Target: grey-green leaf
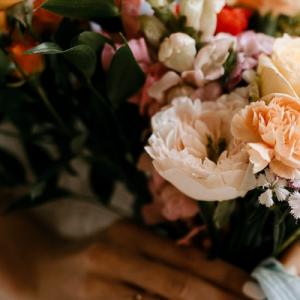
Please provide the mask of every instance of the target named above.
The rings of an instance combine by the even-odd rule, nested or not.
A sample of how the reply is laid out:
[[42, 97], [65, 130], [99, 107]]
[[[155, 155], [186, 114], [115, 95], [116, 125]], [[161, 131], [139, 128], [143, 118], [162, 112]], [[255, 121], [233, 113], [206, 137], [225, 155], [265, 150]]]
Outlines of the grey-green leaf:
[[87, 45], [78, 45], [66, 50], [62, 50], [57, 44], [53, 43], [48, 43], [48, 42], [39, 45], [25, 52], [28, 54], [43, 54], [47, 55], [60, 54], [62, 55], [83, 74], [86, 78], [90, 78], [94, 74], [97, 62], [96, 52]]

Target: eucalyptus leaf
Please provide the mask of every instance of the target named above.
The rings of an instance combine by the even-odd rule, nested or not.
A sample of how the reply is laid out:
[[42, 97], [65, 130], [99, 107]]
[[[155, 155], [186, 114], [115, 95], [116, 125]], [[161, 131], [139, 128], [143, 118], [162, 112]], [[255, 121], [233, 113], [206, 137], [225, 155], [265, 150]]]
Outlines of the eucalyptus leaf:
[[87, 45], [77, 45], [69, 49], [65, 50], [61, 49], [61, 47], [54, 43], [50, 43], [46, 42], [48, 43], [43, 43], [31, 49], [26, 51], [27, 54], [44, 54], [46, 55], [61, 54], [73, 65], [87, 78], [90, 78], [94, 74], [97, 62], [97, 59], [95, 51]]
[[114, 56], [108, 73], [107, 86], [107, 93], [109, 98], [115, 107], [117, 107], [125, 101], [142, 87], [145, 81], [145, 75], [135, 60], [133, 55], [128, 45], [125, 45], [119, 48]]
[[55, 13], [68, 17], [75, 18], [91, 19], [96, 18], [108, 18], [115, 17], [119, 15], [119, 11], [115, 4], [113, 0], [48, 0], [41, 6], [44, 8]]
[[220, 229], [221, 228], [229, 223], [230, 219], [231, 216], [235, 209], [236, 203], [234, 200], [230, 200], [232, 201], [227, 201], [219, 202], [213, 216], [214, 222], [216, 227]]

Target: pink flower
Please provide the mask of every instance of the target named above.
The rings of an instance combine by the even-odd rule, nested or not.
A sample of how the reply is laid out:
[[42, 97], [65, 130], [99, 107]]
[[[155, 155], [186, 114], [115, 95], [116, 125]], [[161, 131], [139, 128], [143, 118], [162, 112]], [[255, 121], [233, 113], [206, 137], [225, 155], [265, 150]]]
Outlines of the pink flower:
[[139, 32], [140, 26], [139, 18], [140, 14], [141, 6], [143, 1], [141, 0], [116, 0], [116, 4], [120, 7], [121, 11], [121, 16], [125, 32], [127, 37], [131, 38], [136, 37], [137, 33]]
[[149, 187], [150, 191], [153, 196], [153, 202], [144, 206], [142, 212], [144, 219], [147, 224], [155, 224], [166, 220], [169, 221], [175, 221], [185, 219], [193, 218], [199, 211], [197, 203], [177, 190], [174, 186], [164, 180], [157, 172], [153, 170], [152, 176], [149, 182]]
[[194, 99], [202, 99], [200, 100], [204, 102], [207, 101], [215, 101], [222, 95], [223, 91], [222, 85], [221, 85], [219, 81], [213, 81], [199, 88], [192, 94], [191, 98]]
[[242, 79], [242, 76], [245, 71], [253, 69], [257, 67], [258, 63], [258, 59], [261, 54], [271, 55], [274, 43], [274, 38], [263, 34], [259, 34], [252, 31], [246, 31], [238, 36], [237, 41], [237, 50], [238, 54], [237, 59], [237, 64], [234, 70], [231, 75], [227, 87], [230, 91], [237, 85], [239, 84]]

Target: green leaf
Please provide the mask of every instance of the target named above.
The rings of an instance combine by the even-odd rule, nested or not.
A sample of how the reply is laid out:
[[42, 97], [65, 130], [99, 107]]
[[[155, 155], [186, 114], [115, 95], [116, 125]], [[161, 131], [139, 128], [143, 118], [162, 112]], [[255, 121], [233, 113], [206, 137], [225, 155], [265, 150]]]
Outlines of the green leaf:
[[85, 31], [79, 35], [75, 43], [75, 45], [87, 45], [97, 53], [100, 53], [106, 43], [110, 44], [110, 45], [114, 46], [114, 45], [113, 41], [106, 37], [97, 33], [88, 31]]
[[75, 18], [91, 19], [94, 18], [109, 18], [118, 16], [119, 12], [113, 0], [48, 0], [41, 6], [44, 8], [55, 13], [68, 17]]
[[107, 89], [107, 93], [109, 98], [115, 107], [117, 107], [125, 101], [142, 87], [145, 81], [145, 76], [143, 72], [135, 60], [133, 55], [128, 45], [124, 45], [123, 47], [119, 48], [114, 57], [113, 58], [108, 74]]
[[232, 201], [227, 201], [219, 202], [213, 216], [214, 222], [216, 227], [220, 229], [221, 228], [229, 223], [230, 219], [231, 216], [235, 209], [236, 204], [234, 200], [230, 200]]
[[223, 85], [225, 85], [229, 82], [230, 76], [232, 72], [236, 66], [237, 62], [237, 53], [233, 50], [231, 49], [228, 57], [226, 61], [223, 66], [224, 68], [224, 74], [221, 80]]
[[39, 45], [31, 49], [26, 51], [27, 54], [47, 54], [45, 55], [61, 54], [73, 65], [87, 78], [90, 78], [94, 74], [97, 62], [97, 59], [95, 51], [87, 45], [78, 45], [66, 50], [62, 50], [58, 45], [54, 43], [50, 43], [46, 42]]

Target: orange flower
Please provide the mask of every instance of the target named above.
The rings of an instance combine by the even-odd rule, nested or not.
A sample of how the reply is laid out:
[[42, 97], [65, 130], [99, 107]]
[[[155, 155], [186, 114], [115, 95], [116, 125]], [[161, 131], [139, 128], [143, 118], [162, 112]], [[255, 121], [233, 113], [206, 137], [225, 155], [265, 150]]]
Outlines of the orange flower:
[[26, 36], [23, 41], [18, 41], [14, 42], [10, 48], [8, 49], [15, 61], [22, 70], [28, 75], [29, 75], [42, 72], [44, 68], [44, 63], [43, 56], [41, 55], [28, 55], [24, 53], [27, 50], [32, 48], [36, 46], [36, 42], [31, 39], [30, 37]]
[[1, 0], [0, 3], [0, 10], [5, 10], [12, 6], [22, 2], [24, 0]]
[[272, 172], [281, 177], [288, 179], [300, 179], [300, 103], [298, 99], [282, 94], [273, 94], [266, 97], [261, 101], [252, 103], [235, 115], [232, 121], [232, 135], [238, 140], [247, 144], [250, 160], [253, 164], [255, 174], [269, 166]]
[[7, 30], [6, 14], [4, 11], [0, 11], [0, 33], [6, 32]]
[[48, 11], [42, 8], [41, 6], [45, 0], [35, 0], [34, 3], [33, 25], [34, 30], [38, 33], [44, 33], [44, 32], [48, 33], [55, 32], [63, 18], [63, 17]]

